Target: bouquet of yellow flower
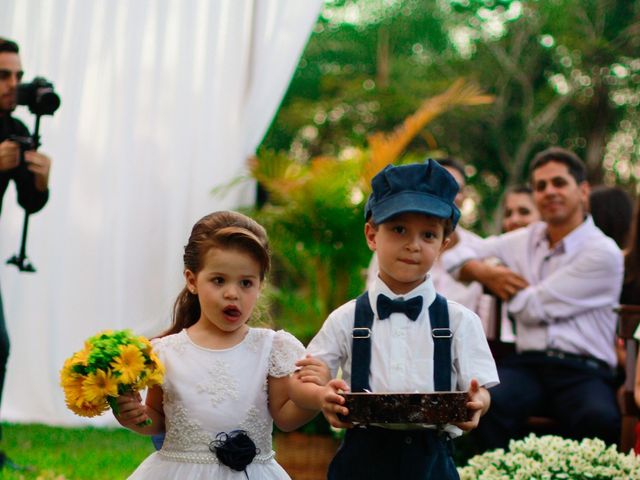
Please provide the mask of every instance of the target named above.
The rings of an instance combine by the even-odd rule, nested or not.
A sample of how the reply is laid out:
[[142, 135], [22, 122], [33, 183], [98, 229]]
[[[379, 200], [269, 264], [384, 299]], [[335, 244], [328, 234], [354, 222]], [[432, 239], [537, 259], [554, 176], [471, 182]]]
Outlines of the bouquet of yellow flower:
[[76, 353], [66, 360], [60, 373], [61, 385], [64, 390], [67, 407], [78, 416], [92, 417], [103, 414], [110, 406], [117, 415], [116, 398], [123, 393], [139, 391], [145, 388], [161, 384], [165, 369], [152, 349], [151, 343], [144, 336], [135, 336], [129, 329], [119, 331], [104, 331], [85, 341], [84, 349]]

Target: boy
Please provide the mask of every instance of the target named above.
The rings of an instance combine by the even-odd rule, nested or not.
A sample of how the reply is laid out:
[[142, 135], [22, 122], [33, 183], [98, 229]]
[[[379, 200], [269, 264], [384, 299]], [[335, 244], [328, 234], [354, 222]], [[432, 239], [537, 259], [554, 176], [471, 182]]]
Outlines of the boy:
[[[329, 469], [328, 478], [349, 480], [398, 478], [405, 479], [459, 479], [451, 454], [451, 438], [476, 427], [480, 417], [489, 408], [490, 396], [486, 389], [498, 383], [497, 372], [479, 319], [474, 313], [458, 304], [437, 296], [428, 273], [437, 257], [447, 244], [461, 213], [453, 202], [459, 189], [455, 178], [434, 160], [421, 164], [388, 166], [372, 179], [372, 191], [365, 208], [365, 235], [368, 247], [378, 255], [379, 275], [367, 293], [333, 311], [307, 349], [308, 353], [327, 364], [334, 378], [339, 366], [343, 373], [343, 380], [333, 379], [324, 388], [296, 377], [290, 396], [302, 407], [321, 410], [332, 426], [350, 428]], [[365, 391], [376, 392], [426, 392], [456, 390], [469, 390], [468, 408], [474, 412], [471, 421], [439, 429], [425, 425], [355, 428], [339, 420], [337, 414], [348, 415], [340, 391]], [[367, 338], [364, 350], [361, 342]]]

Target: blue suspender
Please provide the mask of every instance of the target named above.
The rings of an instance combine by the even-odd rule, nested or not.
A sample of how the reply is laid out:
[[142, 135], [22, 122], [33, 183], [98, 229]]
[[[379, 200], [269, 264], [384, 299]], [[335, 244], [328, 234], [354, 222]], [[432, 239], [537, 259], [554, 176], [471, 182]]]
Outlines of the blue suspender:
[[[351, 392], [361, 392], [365, 390], [370, 390], [369, 377], [371, 358], [371, 327], [375, 318], [369, 300], [368, 293], [365, 292], [356, 299], [354, 326], [353, 333], [351, 387]], [[449, 327], [449, 319], [447, 302], [445, 298], [437, 294], [435, 299], [429, 308], [429, 313], [432, 335], [434, 342], [434, 385], [435, 391], [451, 391], [451, 344], [452, 332]]]
[[435, 391], [451, 391], [451, 385], [452, 357], [451, 350], [451, 340], [453, 335], [450, 327], [449, 320], [448, 307], [446, 299], [438, 294], [436, 294], [436, 298], [429, 308], [429, 314], [434, 344], [434, 387]]
[[370, 390], [369, 375], [371, 359], [371, 328], [374, 318], [374, 314], [370, 304], [367, 291], [366, 291], [358, 297], [356, 301], [352, 348], [351, 392], [361, 392], [366, 390]]

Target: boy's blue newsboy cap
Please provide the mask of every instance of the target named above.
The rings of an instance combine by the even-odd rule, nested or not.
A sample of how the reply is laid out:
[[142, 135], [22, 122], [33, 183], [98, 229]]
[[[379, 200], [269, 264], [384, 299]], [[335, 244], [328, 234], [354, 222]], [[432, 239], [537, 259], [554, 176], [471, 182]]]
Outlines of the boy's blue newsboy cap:
[[454, 229], [461, 214], [454, 201], [459, 189], [457, 182], [450, 173], [433, 159], [429, 159], [424, 163], [403, 165], [399, 166], [389, 165], [373, 177], [371, 182], [372, 190], [365, 207], [365, 219], [371, 218], [376, 224], [383, 223], [396, 215], [407, 212], [420, 213], [445, 219], [451, 219]]

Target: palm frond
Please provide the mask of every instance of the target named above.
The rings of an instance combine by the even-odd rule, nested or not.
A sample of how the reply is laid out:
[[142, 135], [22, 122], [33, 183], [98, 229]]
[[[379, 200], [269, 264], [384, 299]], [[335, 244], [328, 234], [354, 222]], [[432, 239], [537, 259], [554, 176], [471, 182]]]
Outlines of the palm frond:
[[377, 132], [367, 137], [370, 149], [370, 161], [365, 164], [362, 177], [364, 186], [369, 186], [371, 178], [384, 167], [398, 159], [401, 154], [414, 137], [429, 123], [439, 115], [457, 106], [473, 106], [491, 103], [495, 97], [485, 94], [480, 87], [473, 83], [468, 83], [463, 79], [458, 79], [443, 93], [424, 100], [416, 112], [408, 117], [390, 133]]

